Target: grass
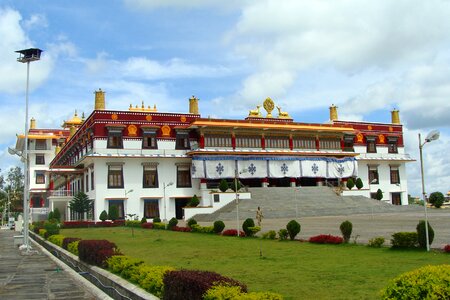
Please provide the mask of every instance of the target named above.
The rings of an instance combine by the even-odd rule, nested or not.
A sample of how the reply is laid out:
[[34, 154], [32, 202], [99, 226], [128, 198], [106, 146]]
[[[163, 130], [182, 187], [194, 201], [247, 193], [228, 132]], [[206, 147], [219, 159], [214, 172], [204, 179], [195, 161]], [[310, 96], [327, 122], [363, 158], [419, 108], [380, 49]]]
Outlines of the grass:
[[270, 291], [282, 294], [287, 299], [378, 299], [380, 290], [392, 279], [400, 274], [423, 266], [449, 263], [449, 254], [411, 250], [392, 250], [388, 248], [371, 248], [360, 245], [321, 245], [288, 241], [284, 242], [254, 238], [223, 237], [215, 235], [154, 230], [134, 229], [134, 237], [131, 237], [131, 228], [120, 227], [116, 228], [63, 229], [60, 233], [67, 237], [78, 237], [84, 239], [106, 239], [115, 243], [125, 255], [142, 259], [148, 264], [159, 265], [168, 265], [177, 268], [208, 270], [236, 279], [246, 284], [250, 291]]

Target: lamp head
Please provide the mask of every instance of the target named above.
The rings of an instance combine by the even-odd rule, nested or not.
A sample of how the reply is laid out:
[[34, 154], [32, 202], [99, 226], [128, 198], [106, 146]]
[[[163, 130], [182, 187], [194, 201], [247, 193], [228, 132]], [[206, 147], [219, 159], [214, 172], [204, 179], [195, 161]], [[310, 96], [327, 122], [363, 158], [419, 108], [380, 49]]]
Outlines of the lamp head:
[[434, 130], [432, 131], [426, 136], [425, 141], [428, 142], [429, 142], [439, 139], [440, 135], [440, 132], [438, 130]]
[[166, 185], [167, 186], [165, 187], [170, 186], [174, 184], [173, 182], [170, 182]]

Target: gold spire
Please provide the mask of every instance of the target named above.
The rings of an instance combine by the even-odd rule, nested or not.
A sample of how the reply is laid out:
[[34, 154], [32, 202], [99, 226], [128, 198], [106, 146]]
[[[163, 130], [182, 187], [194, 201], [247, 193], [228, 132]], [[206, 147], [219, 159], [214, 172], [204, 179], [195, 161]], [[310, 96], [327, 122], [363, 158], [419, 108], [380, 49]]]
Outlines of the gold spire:
[[33, 118], [31, 118], [30, 123], [30, 129], [36, 129], [36, 120]]
[[400, 124], [399, 110], [395, 109], [394, 110], [390, 112], [392, 113], [391, 114], [392, 124]]
[[94, 92], [95, 94], [95, 110], [105, 110], [105, 92], [103, 91], [99, 88], [99, 90]]
[[199, 114], [199, 110], [198, 101], [200, 100], [193, 95], [190, 99], [189, 97], [189, 113], [192, 114]]
[[131, 103], [128, 109], [130, 110], [128, 111], [148, 112], [157, 112], [156, 104], [155, 103], [152, 109], [150, 105], [149, 105], [146, 107], [145, 108], [144, 101], [141, 101], [141, 105], [140, 108], [137, 104], [134, 108], [132, 104]]
[[329, 107], [330, 113], [330, 120], [333, 121], [337, 121], [338, 119], [338, 114], [337, 109], [338, 107], [333, 104]]

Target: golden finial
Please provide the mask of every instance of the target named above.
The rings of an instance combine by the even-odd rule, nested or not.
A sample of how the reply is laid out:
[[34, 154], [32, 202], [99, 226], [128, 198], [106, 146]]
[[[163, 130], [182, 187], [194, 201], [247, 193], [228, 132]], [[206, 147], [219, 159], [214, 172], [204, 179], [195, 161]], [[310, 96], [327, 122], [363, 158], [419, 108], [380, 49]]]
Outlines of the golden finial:
[[141, 108], [145, 109], [143, 108], [145, 108], [144, 103], [143, 99], [141, 103], [143, 104], [141, 104]]
[[329, 107], [330, 113], [330, 120], [333, 121], [337, 121], [338, 119], [338, 114], [337, 109], [338, 107], [333, 104]]
[[263, 106], [264, 108], [267, 112], [266, 118], [272, 118], [272, 112], [275, 106], [273, 101], [269, 96], [268, 99], [267, 97], [263, 103]]

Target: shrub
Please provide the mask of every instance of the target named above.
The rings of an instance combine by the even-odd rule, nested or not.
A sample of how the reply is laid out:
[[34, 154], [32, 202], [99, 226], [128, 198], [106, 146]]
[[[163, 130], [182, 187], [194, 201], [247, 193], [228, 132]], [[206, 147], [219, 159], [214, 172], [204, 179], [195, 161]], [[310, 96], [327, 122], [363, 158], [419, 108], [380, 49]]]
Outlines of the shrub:
[[195, 224], [197, 224], [197, 221], [195, 219], [191, 218], [189, 220], [188, 218], [187, 225], [189, 227], [190, 227]]
[[278, 232], [280, 242], [281, 241], [287, 240], [289, 234], [287, 229], [280, 229]]
[[105, 261], [110, 257], [114, 255], [121, 255], [117, 248], [115, 244], [106, 240], [80, 240], [78, 246], [79, 256], [80, 260], [89, 264], [94, 265], [101, 267], [105, 267]]
[[377, 237], [370, 239], [368, 245], [370, 247], [379, 248], [383, 245], [385, 241], [384, 237]]
[[220, 234], [223, 230], [225, 227], [225, 225], [223, 221], [219, 220], [215, 221], [213, 225], [214, 229], [214, 232], [218, 234]]
[[155, 217], [154, 219], [153, 217], [153, 223], [161, 223], [161, 219], [159, 217]]
[[192, 229], [188, 227], [183, 227], [175, 226], [171, 228], [172, 231], [183, 232], [191, 232], [192, 230]]
[[61, 216], [61, 214], [58, 208], [55, 208], [53, 211], [53, 218], [59, 222], [60, 222]]
[[143, 217], [141, 220], [141, 224], [146, 223], [147, 223], [147, 221], [146, 217]]
[[390, 283], [382, 292], [382, 299], [450, 299], [450, 265], [439, 265], [435, 266], [427, 266], [408, 272], [402, 274], [390, 282]]
[[443, 251], [447, 253], [450, 253], [450, 244], [446, 244], [448, 245], [444, 246]]
[[47, 238], [52, 235], [59, 234], [59, 224], [55, 223], [57, 222], [46, 221], [44, 224], [44, 229], [46, 230], [45, 237], [46, 238]]
[[222, 179], [219, 184], [219, 190], [222, 192], [226, 192], [228, 190], [229, 186], [226, 180], [224, 179]]
[[54, 211], [50, 211], [47, 218], [49, 221], [54, 219], [53, 212]]
[[362, 182], [361, 178], [357, 178], [355, 184], [358, 190], [361, 190], [359, 189], [363, 188], [364, 184], [363, 186], [363, 180]]
[[142, 221], [134, 220], [126, 220], [125, 222], [125, 226], [130, 227], [140, 228], [142, 223], [140, 222]]
[[346, 185], [349, 190], [351, 190], [355, 185], [354, 180], [353, 182], [353, 178], [348, 178]]
[[100, 215], [99, 218], [100, 220], [104, 222], [105, 221], [108, 219], [108, 212], [107, 214], [106, 210], [103, 210]]
[[34, 222], [32, 223], [33, 227], [32, 231], [37, 234], [39, 234], [39, 230], [44, 228], [44, 221], [37, 221], [39, 222]]
[[326, 244], [339, 244], [343, 243], [343, 238], [338, 236], [329, 235], [325, 235], [321, 234], [323, 235], [314, 236], [309, 238], [309, 242], [311, 243]]
[[109, 208], [109, 210], [108, 215], [110, 220], [114, 221], [118, 219], [119, 217], [119, 211], [117, 205], [111, 205]]
[[149, 222], [145, 223], [142, 223], [141, 226], [142, 228], [147, 229], [153, 229], [153, 223]]
[[178, 220], [174, 217], [170, 219], [168, 224], [167, 228], [170, 229], [178, 224]]
[[392, 248], [413, 248], [417, 246], [418, 242], [418, 236], [417, 232], [397, 232], [392, 235], [391, 244], [392, 244]]
[[203, 296], [203, 300], [214, 300], [225, 299], [246, 300], [282, 300], [283, 298], [281, 295], [270, 292], [261, 292], [243, 293], [239, 286], [215, 285], [208, 290]]
[[154, 222], [153, 225], [153, 229], [164, 230], [166, 229], [166, 224], [164, 223], [160, 223]]
[[347, 243], [348, 243], [351, 236], [352, 230], [352, 224], [350, 221], [346, 220], [347, 221], [342, 222], [340, 226], [340, 230], [343, 236], [344, 242]]
[[62, 235], [58, 234], [54, 235], [48, 237], [48, 241], [60, 247], [62, 247], [64, 238], [66, 238]]
[[[222, 232], [222, 236], [237, 236], [237, 230], [235, 229], [227, 229], [229, 230], [225, 230]], [[245, 232], [241, 231], [239, 231], [239, 236], [241, 237], [245, 237]]]
[[38, 234], [43, 238], [45, 238], [47, 232], [46, 229], [41, 229], [43, 228], [39, 229], [39, 230]]
[[261, 227], [259, 226], [255, 226], [253, 227], [248, 227], [248, 231], [249, 230], [252, 232], [252, 236], [255, 236], [257, 232], [258, 233], [260, 230], [261, 232]]
[[76, 241], [72, 242], [67, 245], [67, 250], [73, 254], [77, 256], [79, 255], [78, 246], [78, 245], [80, 241], [79, 239], [78, 241]]
[[200, 201], [197, 196], [197, 195], [194, 194], [194, 195], [189, 202], [187, 206], [191, 207], [195, 207], [199, 205]]
[[[426, 240], [425, 221], [421, 220], [416, 227], [416, 229], [418, 237], [418, 241], [419, 247], [425, 249], [427, 248], [426, 244]], [[434, 231], [429, 222], [427, 222], [428, 228], [428, 245], [431, 245], [434, 239]]]
[[62, 246], [63, 249], [68, 250], [68, 245], [73, 242], [81, 240], [82, 239], [78, 238], [67, 237], [63, 239]]
[[233, 182], [230, 186], [231, 189], [235, 192], [239, 191], [241, 189], [241, 185], [239, 180], [235, 178], [233, 181]]
[[289, 236], [291, 240], [294, 240], [297, 235], [301, 230], [301, 225], [295, 220], [290, 220], [286, 226], [286, 228], [288, 232]]
[[440, 192], [434, 192], [430, 194], [429, 201], [431, 204], [437, 208], [440, 208], [444, 202], [445, 198], [443, 194]]
[[378, 189], [376, 193], [375, 199], [380, 200], [384, 199], [383, 198], [383, 193], [381, 189]]
[[191, 270], [180, 270], [178, 271], [171, 271], [166, 273], [163, 280], [164, 286], [164, 295], [163, 299], [202, 299], [202, 297], [209, 289], [215, 285], [239, 286], [244, 293], [248, 290], [245, 285], [233, 279], [221, 275], [214, 272]]
[[263, 239], [275, 239], [276, 237], [276, 232], [274, 230], [270, 230], [270, 231], [263, 233], [262, 236]]
[[142, 260], [133, 258], [127, 256], [119, 255], [115, 255], [108, 258], [105, 263], [107, 269], [113, 273], [118, 275], [128, 280], [129, 278], [129, 273], [124, 273], [129, 270], [144, 263]]
[[204, 226], [204, 227], [197, 224], [195, 224], [191, 226], [191, 230], [192, 232], [207, 233], [214, 233], [214, 227], [212, 226]]
[[250, 236], [249, 237], [253, 236], [253, 235], [252, 231], [247, 228], [252, 227], [256, 226], [255, 225], [254, 220], [251, 218], [247, 218], [243, 223], [242, 227], [244, 232], [245, 232], [246, 236]]

